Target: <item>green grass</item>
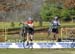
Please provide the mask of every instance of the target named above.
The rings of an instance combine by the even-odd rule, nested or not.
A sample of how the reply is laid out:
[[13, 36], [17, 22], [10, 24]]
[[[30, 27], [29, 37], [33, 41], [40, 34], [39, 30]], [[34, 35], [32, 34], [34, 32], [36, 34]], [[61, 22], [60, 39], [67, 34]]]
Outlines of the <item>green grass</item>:
[[[20, 22], [14, 22], [14, 27], [12, 27], [12, 23], [10, 22], [0, 22], [0, 29], [4, 29], [7, 28], [5, 29], [14, 28], [19, 28], [23, 26], [24, 25], [20, 24]], [[39, 24], [39, 22], [34, 22], [34, 26], [35, 26], [37, 30], [39, 26], [40, 29]], [[43, 22], [43, 27], [40, 28], [43, 28], [48, 26], [48, 22]]]
[[[16, 42], [22, 39], [21, 38], [19, 35], [20, 34], [13, 34], [11, 35], [6, 35], [6, 38], [8, 42], [10, 40], [12, 42]], [[36, 33], [34, 34], [34, 38], [35, 42], [37, 40], [44, 41], [42, 40], [47, 40], [47, 33]]]
[[[46, 33], [38, 32], [40, 33], [35, 33], [34, 36], [34, 40], [47, 40], [47, 31]], [[14, 27], [11, 27], [11, 23], [9, 22], [0, 22], [0, 29], [5, 28], [12, 28]], [[15, 35], [17, 34], [11, 34], [13, 35], [4, 34], [6, 35], [8, 40], [19, 40], [19, 34]], [[37, 27], [39, 26], [39, 22], [34, 22], [34, 24], [36, 28], [36, 29], [43, 28], [47, 28], [49, 24], [48, 22], [43, 22], [43, 27]], [[65, 26], [69, 27], [68, 26], [74, 27], [72, 26], [75, 26], [75, 23], [70, 22], [66, 22], [66, 24], [64, 21], [62, 24], [61, 22], [61, 27]], [[18, 24], [20, 23], [18, 22], [13, 22], [15, 23], [15, 27], [13, 28], [16, 28], [23, 26]], [[68, 37], [64, 34], [64, 33], [63, 34], [62, 38]], [[0, 35], [0, 37], [5, 35], [3, 34], [4, 35]], [[61, 37], [60, 33], [59, 36], [60, 37]], [[52, 38], [52, 35], [51, 36]]]
[[75, 49], [31, 49], [33, 50], [29, 49], [0, 49], [0, 54], [75, 54]]
[[[48, 35], [45, 31], [45, 33], [41, 32], [37, 33], [34, 33], [34, 37], [33, 37], [35, 41], [39, 40], [40, 41], [50, 41], [53, 37], [52, 33], [49, 37]], [[6, 35], [6, 38], [8, 42], [10, 40], [12, 42], [17, 42], [22, 39], [21, 38], [19, 35], [20, 34], [13, 34], [11, 35]], [[59, 37], [61, 37], [60, 34]], [[64, 35], [63, 37], [65, 37]]]
[[[14, 27], [11, 26], [11, 22], [0, 22], [0, 29], [8, 28], [6, 29], [11, 28], [18, 28], [22, 26], [23, 25], [19, 23], [21, 22], [14, 22], [15, 27], [14, 25]], [[61, 27], [75, 27], [75, 23], [69, 22], [62, 22], [61, 25]], [[41, 27], [41, 28], [45, 28], [44, 27], [47, 28], [48, 28], [49, 24], [49, 22], [43, 22], [43, 27]], [[39, 28], [40, 28], [39, 26], [39, 22], [34, 22], [34, 25], [36, 29]]]
[[14, 22], [15, 27], [14, 25], [14, 27], [11, 26], [11, 22], [0, 22], [0, 29], [9, 28], [15, 28], [20, 27], [19, 24], [19, 22]]

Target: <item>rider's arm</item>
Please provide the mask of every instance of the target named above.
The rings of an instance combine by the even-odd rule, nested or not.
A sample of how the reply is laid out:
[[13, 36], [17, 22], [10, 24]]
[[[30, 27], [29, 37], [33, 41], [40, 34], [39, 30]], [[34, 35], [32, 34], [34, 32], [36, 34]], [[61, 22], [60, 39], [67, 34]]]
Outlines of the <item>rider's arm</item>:
[[47, 31], [52, 31], [52, 22], [49, 22], [49, 30]]
[[61, 25], [59, 21], [58, 22], [58, 26], [60, 26]]

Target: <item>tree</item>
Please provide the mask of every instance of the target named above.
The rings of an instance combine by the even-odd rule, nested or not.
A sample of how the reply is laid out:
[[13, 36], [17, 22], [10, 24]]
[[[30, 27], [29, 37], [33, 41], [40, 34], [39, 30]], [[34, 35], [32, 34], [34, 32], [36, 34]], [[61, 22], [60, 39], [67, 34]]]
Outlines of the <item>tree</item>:
[[44, 4], [44, 5], [41, 9], [40, 14], [42, 19], [46, 21], [51, 20], [53, 17], [58, 16], [60, 17], [60, 10], [61, 9], [57, 8], [58, 7], [53, 4], [49, 5], [51, 4]]
[[71, 19], [70, 17], [71, 13], [70, 15], [70, 10], [68, 9], [63, 8], [61, 11], [61, 14], [60, 15], [62, 19], [67, 21]]
[[44, 6], [41, 8], [40, 15], [43, 20], [47, 20], [48, 16], [47, 15], [49, 12], [49, 8], [45, 3]]
[[61, 17], [66, 17], [70, 15], [70, 13], [69, 9], [62, 9], [61, 11], [61, 15], [60, 13]]

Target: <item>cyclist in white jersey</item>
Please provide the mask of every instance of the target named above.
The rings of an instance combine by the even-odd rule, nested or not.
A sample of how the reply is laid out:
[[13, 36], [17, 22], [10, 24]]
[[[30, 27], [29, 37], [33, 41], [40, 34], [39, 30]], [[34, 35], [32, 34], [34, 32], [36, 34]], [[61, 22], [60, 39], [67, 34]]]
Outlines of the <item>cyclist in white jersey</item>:
[[58, 35], [57, 37], [59, 27], [60, 25], [60, 21], [59, 23], [58, 17], [54, 17], [54, 20], [51, 22], [52, 26], [52, 31], [54, 39], [54, 40], [58, 40]]

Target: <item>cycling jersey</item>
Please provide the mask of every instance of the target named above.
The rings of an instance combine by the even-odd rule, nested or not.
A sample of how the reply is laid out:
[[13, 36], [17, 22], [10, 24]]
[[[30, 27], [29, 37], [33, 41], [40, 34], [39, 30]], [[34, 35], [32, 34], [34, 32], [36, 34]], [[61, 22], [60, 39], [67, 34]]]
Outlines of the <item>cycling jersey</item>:
[[59, 21], [55, 20], [53, 20], [52, 23], [52, 28], [58, 28], [59, 24], [60, 25]]

